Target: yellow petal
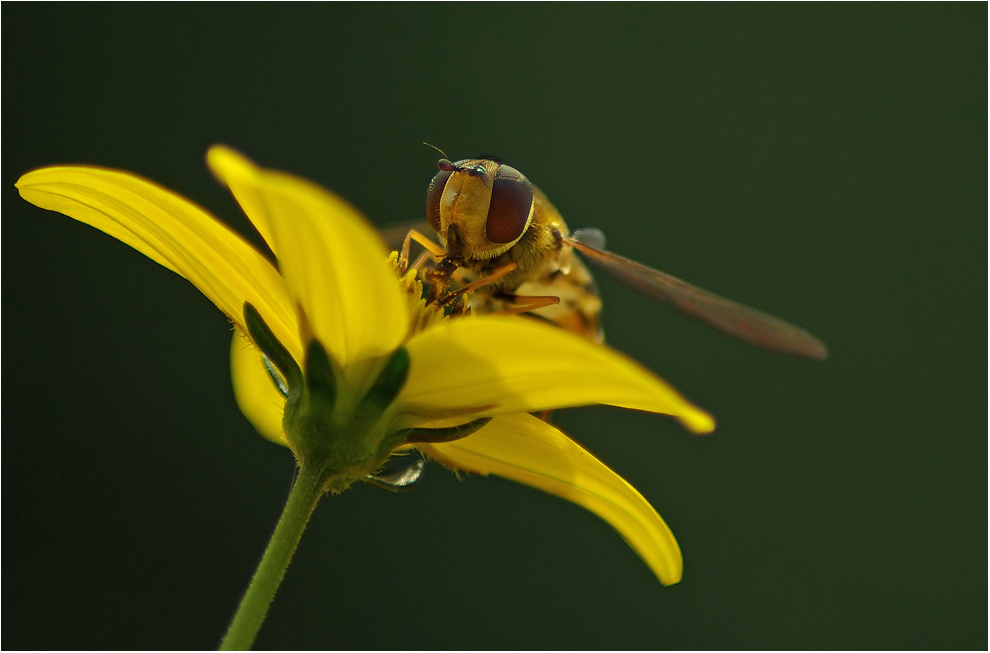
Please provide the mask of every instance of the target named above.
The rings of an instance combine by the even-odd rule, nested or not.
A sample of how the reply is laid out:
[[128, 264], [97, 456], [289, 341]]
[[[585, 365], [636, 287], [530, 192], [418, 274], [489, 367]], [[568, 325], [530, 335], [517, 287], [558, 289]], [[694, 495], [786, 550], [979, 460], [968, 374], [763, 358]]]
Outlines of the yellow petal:
[[391, 352], [403, 341], [409, 329], [409, 311], [406, 298], [399, 288], [396, 275], [386, 261], [387, 251], [375, 231], [354, 208], [335, 195], [311, 182], [288, 174], [261, 168], [231, 150], [214, 148], [209, 156], [209, 162], [217, 176], [228, 183], [252, 221], [273, 245], [283, 275], [295, 300], [302, 306], [313, 332], [344, 368], [357, 361]]
[[683, 563], [679, 547], [669, 528], [645, 498], [627, 482], [582, 447], [552, 426], [530, 415], [519, 414], [496, 417], [485, 428], [463, 439], [448, 443], [416, 446], [424, 453], [444, 464], [458, 469], [481, 474], [493, 474], [537, 488], [575, 503], [593, 512], [612, 525], [650, 568], [664, 585], [676, 584], [681, 579]]
[[207, 164], [218, 180], [229, 189], [250, 220], [276, 256], [275, 245], [263, 197], [258, 190], [256, 176], [257, 166], [237, 152], [225, 146], [215, 144], [207, 152]]
[[276, 389], [263, 364], [261, 352], [250, 340], [236, 331], [231, 344], [231, 373], [235, 398], [242, 412], [262, 436], [286, 447], [287, 443], [282, 427], [285, 399]]
[[713, 430], [715, 421], [707, 413], [693, 405], [662, 380], [618, 352], [555, 327], [525, 317], [470, 317], [453, 320], [417, 335], [407, 343], [411, 364], [409, 377], [398, 399], [397, 411], [426, 417], [471, 416], [528, 412], [584, 405], [603, 404], [673, 415], [694, 432], [703, 433]]
[[272, 330], [295, 357], [300, 354], [295, 315], [286, 286], [278, 272], [266, 259], [241, 237], [190, 201], [149, 181], [125, 172], [82, 166], [56, 166], [32, 171], [21, 177], [16, 185], [24, 199], [42, 208], [62, 213], [99, 229], [133, 247], [153, 260], [189, 280], [243, 331], [243, 305], [247, 301], [255, 305]]

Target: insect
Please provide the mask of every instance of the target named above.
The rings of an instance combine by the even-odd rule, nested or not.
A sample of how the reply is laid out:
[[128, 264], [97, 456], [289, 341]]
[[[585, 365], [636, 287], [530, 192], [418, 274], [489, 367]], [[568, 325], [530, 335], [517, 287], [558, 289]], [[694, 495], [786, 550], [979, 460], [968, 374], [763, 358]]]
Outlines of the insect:
[[543, 193], [516, 169], [493, 158], [467, 159], [453, 162], [443, 157], [427, 192], [425, 208], [427, 222], [439, 241], [439, 247], [416, 229], [408, 232], [400, 259], [407, 262], [410, 239], [417, 241], [435, 256], [433, 267], [424, 273], [438, 300], [469, 294], [467, 304], [472, 311], [487, 313], [528, 313], [551, 321], [593, 340], [602, 341], [600, 322], [601, 303], [593, 277], [575, 253], [580, 252], [589, 262], [635, 290], [752, 345], [792, 355], [820, 360], [828, 356], [823, 342], [796, 326], [692, 285], [673, 276], [605, 250], [603, 235], [597, 229], [579, 230], [571, 234], [563, 218]]

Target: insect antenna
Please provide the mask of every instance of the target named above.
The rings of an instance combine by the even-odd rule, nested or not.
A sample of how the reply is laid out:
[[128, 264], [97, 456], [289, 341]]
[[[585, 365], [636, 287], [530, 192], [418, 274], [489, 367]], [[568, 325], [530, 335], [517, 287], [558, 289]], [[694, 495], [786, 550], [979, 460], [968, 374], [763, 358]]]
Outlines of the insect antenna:
[[424, 141], [424, 142], [421, 143], [432, 148], [441, 154], [444, 159], [448, 159], [449, 161], [449, 158], [443, 150], [436, 146]]

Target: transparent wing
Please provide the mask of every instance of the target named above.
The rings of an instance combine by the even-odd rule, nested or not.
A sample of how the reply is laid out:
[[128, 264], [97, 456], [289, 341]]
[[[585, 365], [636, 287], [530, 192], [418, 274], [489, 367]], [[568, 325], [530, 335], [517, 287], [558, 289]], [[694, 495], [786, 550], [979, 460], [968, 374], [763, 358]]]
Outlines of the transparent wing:
[[571, 237], [564, 237], [565, 241], [587, 257], [590, 262], [624, 284], [648, 297], [668, 305], [729, 335], [756, 346], [787, 354], [819, 360], [825, 359], [828, 354], [827, 347], [817, 338], [800, 328], [756, 310], [713, 294], [675, 277], [608, 251], [585, 244], [582, 234], [579, 230]]

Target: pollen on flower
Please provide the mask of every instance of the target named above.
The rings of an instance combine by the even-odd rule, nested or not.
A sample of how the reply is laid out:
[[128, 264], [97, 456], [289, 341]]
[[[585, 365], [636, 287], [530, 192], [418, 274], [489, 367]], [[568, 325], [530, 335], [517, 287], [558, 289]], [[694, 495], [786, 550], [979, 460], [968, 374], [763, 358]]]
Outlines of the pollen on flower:
[[429, 289], [419, 277], [419, 268], [413, 268], [403, 271], [397, 251], [392, 251], [387, 260], [399, 276], [400, 287], [407, 297], [410, 310], [410, 326], [408, 337], [439, 324], [453, 314], [463, 312], [463, 299], [459, 298], [449, 306], [443, 301], [429, 300], [430, 294]]

